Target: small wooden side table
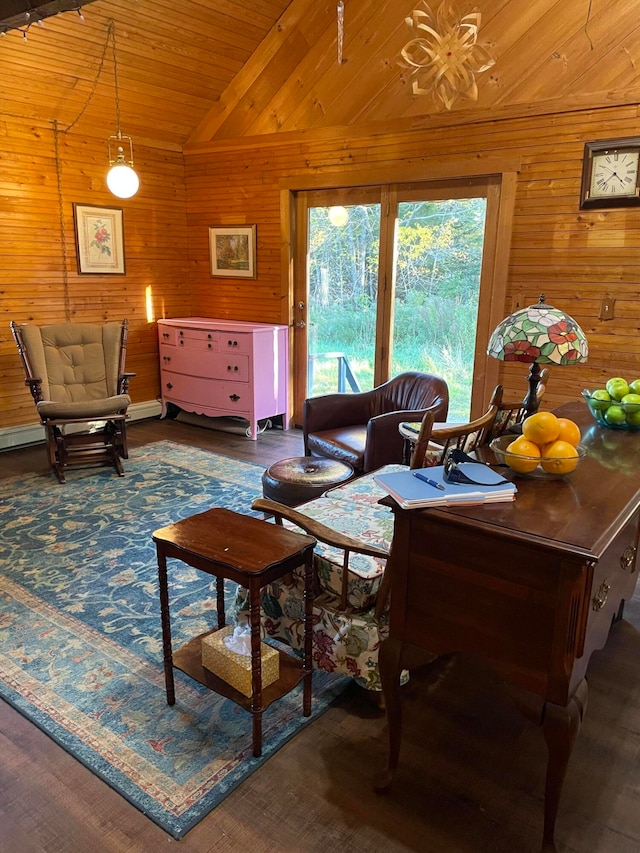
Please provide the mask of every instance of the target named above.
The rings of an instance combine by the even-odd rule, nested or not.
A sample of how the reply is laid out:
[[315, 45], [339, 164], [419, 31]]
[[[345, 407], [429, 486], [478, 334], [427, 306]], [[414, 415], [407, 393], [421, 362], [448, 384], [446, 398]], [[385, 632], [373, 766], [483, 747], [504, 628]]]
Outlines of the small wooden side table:
[[[253, 755], [258, 758], [262, 753], [262, 712], [274, 701], [282, 697], [303, 680], [303, 714], [308, 717], [311, 712], [312, 652], [313, 550], [317, 542], [313, 537], [293, 532], [271, 523], [222, 508], [214, 508], [157, 530], [153, 534], [157, 555], [159, 580], [166, 692], [168, 705], [175, 704], [174, 667], [184, 672], [193, 679], [251, 712], [253, 721]], [[224, 595], [224, 579], [229, 579], [248, 589], [251, 637], [252, 697], [247, 697], [202, 666], [201, 639], [214, 631], [209, 631], [192, 639], [173, 654], [172, 648], [167, 570], [167, 558], [174, 558], [216, 577], [218, 628], [225, 626]], [[279, 651], [279, 679], [262, 690], [260, 622], [260, 592], [262, 587], [280, 578], [303, 564], [305, 569], [304, 608], [304, 656], [302, 662], [283, 651]]]

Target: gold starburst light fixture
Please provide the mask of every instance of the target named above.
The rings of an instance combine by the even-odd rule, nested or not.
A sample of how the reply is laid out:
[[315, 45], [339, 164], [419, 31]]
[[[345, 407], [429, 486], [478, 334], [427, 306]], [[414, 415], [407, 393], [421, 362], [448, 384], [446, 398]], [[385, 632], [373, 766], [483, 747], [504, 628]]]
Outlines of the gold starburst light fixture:
[[450, 1], [444, 0], [434, 13], [424, 2], [422, 8], [414, 9], [411, 16], [405, 19], [406, 24], [420, 34], [408, 42], [401, 51], [403, 64], [411, 69], [414, 76], [413, 94], [430, 94], [443, 103], [449, 110], [460, 96], [476, 101], [478, 94], [475, 76], [496, 64], [484, 47], [477, 42], [482, 15], [477, 11], [461, 16]]

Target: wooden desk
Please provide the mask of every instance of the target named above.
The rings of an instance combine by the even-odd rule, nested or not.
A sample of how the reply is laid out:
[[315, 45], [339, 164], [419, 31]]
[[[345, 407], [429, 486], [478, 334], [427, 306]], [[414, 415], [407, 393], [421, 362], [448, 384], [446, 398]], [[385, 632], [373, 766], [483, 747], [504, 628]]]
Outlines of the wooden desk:
[[396, 517], [391, 559], [390, 634], [380, 648], [380, 668], [388, 720], [389, 742], [388, 766], [375, 785], [382, 790], [390, 785], [398, 764], [401, 735], [400, 671], [424, 664], [433, 656], [459, 652], [474, 653], [489, 662], [510, 687], [521, 709], [542, 727], [548, 750], [543, 840], [543, 850], [555, 851], [554, 832], [562, 786], [571, 752], [586, 708], [587, 695], [586, 672], [592, 651], [604, 647], [612, 623], [621, 612], [621, 603], [633, 594], [638, 574], [636, 561], [640, 510], [640, 434], [597, 427], [583, 404], [572, 404], [557, 411], [579, 422], [589, 455], [568, 479], [549, 480], [517, 478], [518, 494], [515, 502], [473, 507], [403, 511], [389, 498]]

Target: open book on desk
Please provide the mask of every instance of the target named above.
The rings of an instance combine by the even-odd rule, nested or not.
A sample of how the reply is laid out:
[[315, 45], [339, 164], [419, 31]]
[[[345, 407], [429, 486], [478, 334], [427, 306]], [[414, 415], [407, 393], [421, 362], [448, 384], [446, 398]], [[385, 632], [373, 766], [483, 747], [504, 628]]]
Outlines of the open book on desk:
[[516, 486], [511, 482], [504, 482], [503, 475], [487, 466], [473, 463], [462, 463], [457, 467], [472, 480], [480, 480], [482, 484], [472, 483], [447, 483], [443, 479], [444, 466], [437, 466], [415, 470], [405, 470], [386, 473], [374, 474], [374, 480], [382, 488], [404, 509], [421, 508], [433, 506], [470, 505], [514, 500], [517, 490]]

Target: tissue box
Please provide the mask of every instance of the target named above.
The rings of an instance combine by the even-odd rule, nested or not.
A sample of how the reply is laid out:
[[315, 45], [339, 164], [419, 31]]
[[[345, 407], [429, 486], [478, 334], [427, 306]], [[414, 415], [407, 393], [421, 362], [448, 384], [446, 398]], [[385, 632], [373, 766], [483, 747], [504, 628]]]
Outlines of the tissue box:
[[[223, 642], [225, 637], [233, 635], [234, 626], [227, 626], [202, 638], [202, 665], [211, 672], [231, 685], [245, 696], [250, 697], [252, 693], [251, 655], [242, 655], [228, 649]], [[279, 652], [262, 641], [261, 650], [262, 689], [278, 679], [279, 675]]]

